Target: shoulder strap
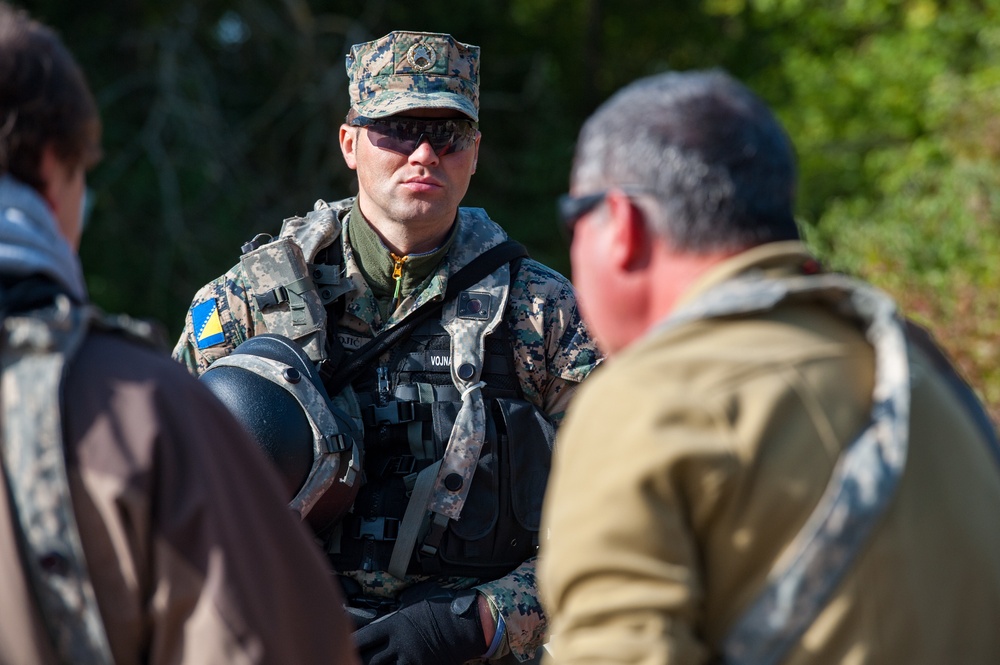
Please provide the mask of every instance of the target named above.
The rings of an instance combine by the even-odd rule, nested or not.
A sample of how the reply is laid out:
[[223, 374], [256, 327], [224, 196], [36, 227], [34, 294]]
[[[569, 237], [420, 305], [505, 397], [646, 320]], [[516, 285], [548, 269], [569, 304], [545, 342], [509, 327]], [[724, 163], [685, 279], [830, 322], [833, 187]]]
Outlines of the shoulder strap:
[[818, 616], [869, 537], [896, 492], [907, 459], [910, 401], [909, 368], [906, 336], [894, 302], [887, 295], [868, 284], [837, 274], [809, 275], [773, 278], [750, 274], [722, 283], [670, 316], [660, 329], [695, 320], [763, 312], [789, 301], [816, 302], [857, 323], [875, 350], [875, 377], [869, 425], [842, 451], [821, 499], [782, 557], [773, 566], [763, 589], [731, 628], [722, 645], [726, 665], [777, 665]]
[[382, 332], [360, 348], [341, 367], [324, 380], [330, 394], [336, 394], [386, 351], [410, 335], [422, 321], [438, 310], [464, 290], [475, 284], [501, 266], [513, 260], [529, 256], [527, 250], [519, 242], [507, 240], [487, 250], [476, 259], [462, 268], [449, 278], [446, 292], [442, 299], [430, 302], [412, 312], [396, 326]]
[[19, 539], [24, 561], [45, 621], [61, 660], [67, 663], [112, 663], [111, 651], [88, 572], [70, 497], [62, 430], [60, 389], [66, 366], [84, 340], [92, 317], [89, 308], [72, 305], [66, 297], [58, 296], [52, 306], [23, 315], [5, 317], [0, 342], [2, 421], [2, 463], [10, 502], [20, 528]]

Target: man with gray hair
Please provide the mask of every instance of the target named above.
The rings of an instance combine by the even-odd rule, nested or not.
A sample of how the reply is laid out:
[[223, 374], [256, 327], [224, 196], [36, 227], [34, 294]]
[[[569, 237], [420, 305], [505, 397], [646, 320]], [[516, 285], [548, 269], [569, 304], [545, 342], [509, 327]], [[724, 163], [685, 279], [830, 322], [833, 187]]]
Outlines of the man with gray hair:
[[552, 660], [559, 663], [983, 663], [1000, 661], [996, 616], [1000, 609], [1000, 536], [994, 511], [1000, 500], [1000, 447], [983, 407], [927, 334], [901, 317], [890, 298], [865, 282], [825, 270], [799, 240], [793, 215], [795, 169], [792, 146], [772, 113], [753, 93], [721, 71], [663, 74], [638, 81], [616, 94], [587, 121], [579, 138], [569, 194], [560, 201], [563, 221], [572, 235], [571, 257], [583, 315], [609, 360], [581, 389], [561, 430], [542, 522], [550, 535], [540, 555], [540, 586], [550, 618]]

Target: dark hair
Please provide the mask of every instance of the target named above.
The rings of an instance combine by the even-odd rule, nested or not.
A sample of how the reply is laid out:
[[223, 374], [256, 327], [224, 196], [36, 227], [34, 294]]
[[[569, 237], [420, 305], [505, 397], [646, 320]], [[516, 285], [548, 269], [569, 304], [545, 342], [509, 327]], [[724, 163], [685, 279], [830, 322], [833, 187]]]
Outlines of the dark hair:
[[30, 18], [27, 13], [0, 1], [0, 175], [9, 174], [40, 191], [44, 186], [39, 173], [41, 156], [44, 146], [51, 145], [57, 157], [67, 165], [88, 167], [98, 160], [101, 128], [96, 104], [79, 67], [57, 35], [49, 28]]
[[[768, 242], [800, 238], [793, 212], [795, 189], [795, 162], [791, 142], [773, 114], [756, 95], [721, 70], [660, 74], [640, 80], [619, 91], [588, 119], [580, 134], [573, 169], [573, 182], [577, 190], [604, 189], [614, 185], [631, 185], [652, 193], [657, 209], [647, 216], [654, 230], [681, 251], [700, 253], [743, 249]], [[636, 199], [645, 210], [643, 196]]]

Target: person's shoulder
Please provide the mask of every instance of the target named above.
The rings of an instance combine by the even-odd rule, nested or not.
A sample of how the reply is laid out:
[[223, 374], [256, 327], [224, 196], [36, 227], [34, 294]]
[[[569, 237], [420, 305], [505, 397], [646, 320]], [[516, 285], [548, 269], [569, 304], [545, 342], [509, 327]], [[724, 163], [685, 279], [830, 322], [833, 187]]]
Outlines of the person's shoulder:
[[607, 361], [587, 380], [596, 388], [609, 393], [627, 395], [633, 393], [642, 394], [653, 388], [662, 391], [674, 386], [688, 393], [700, 392], [722, 376], [735, 371], [738, 364], [744, 367], [761, 363], [761, 358], [747, 352], [747, 341], [738, 324], [708, 320], [685, 324], [675, 329], [661, 330], [654, 326]]
[[673, 401], [695, 399], [700, 402], [726, 401], [738, 393], [758, 401], [764, 393], [778, 395], [791, 386], [803, 368], [808, 368], [815, 380], [846, 381], [872, 360], [872, 351], [863, 338], [847, 325], [838, 328], [839, 321], [826, 316], [825, 309], [811, 306], [797, 306], [786, 310], [754, 314], [749, 316], [699, 320], [672, 327], [653, 326], [645, 335], [617, 354], [602, 372], [596, 372], [589, 382], [602, 374], [610, 392], [627, 392], [632, 385], [670, 395]]
[[167, 350], [157, 342], [141, 339], [123, 330], [104, 327], [97, 327], [90, 330], [75, 359], [74, 363], [90, 369], [85, 375], [94, 378], [105, 376], [177, 384], [197, 385], [197, 380], [188, 373], [185, 368], [170, 357]]
[[495, 227], [503, 233], [501, 227], [491, 219], [485, 209], [478, 207], [469, 207], [463, 206], [458, 208], [458, 219], [460, 225], [477, 224], [484, 224], [491, 227]]
[[138, 341], [118, 331], [97, 328], [90, 331], [68, 367], [62, 389], [72, 412], [79, 418], [94, 413], [104, 413], [113, 420], [127, 423], [126, 431], [141, 433], [137, 438], [133, 433], [121, 439], [121, 444], [135, 450], [145, 450], [151, 440], [171, 441], [171, 445], [186, 450], [201, 448], [222, 438], [237, 438], [239, 428], [232, 416], [205, 385], [189, 373], [185, 366], [170, 357], [165, 349]]
[[531, 257], [522, 260], [516, 280], [523, 282], [527, 289], [537, 288], [561, 292], [565, 291], [570, 293], [574, 291], [569, 279], [553, 268]]
[[554, 269], [534, 259], [526, 258], [521, 262], [517, 274], [512, 278], [511, 301], [511, 309], [524, 311], [524, 315], [530, 317], [543, 316], [547, 318], [554, 316], [566, 320], [567, 325], [574, 325], [579, 318], [576, 293], [570, 281]]
[[473, 260], [485, 251], [507, 240], [508, 236], [504, 229], [490, 218], [483, 208], [459, 207], [453, 243], [449, 251], [450, 261], [455, 268], [460, 267]]
[[[450, 254], [451, 266], [456, 269], [474, 260], [487, 250], [510, 239], [500, 225], [490, 219], [486, 211], [480, 208], [470, 208], [464, 207], [459, 209], [459, 225], [455, 242]], [[575, 303], [575, 293], [569, 280], [558, 271], [529, 256], [520, 260], [517, 274], [512, 276], [514, 299], [525, 298], [532, 301], [543, 300], [550, 303]]]

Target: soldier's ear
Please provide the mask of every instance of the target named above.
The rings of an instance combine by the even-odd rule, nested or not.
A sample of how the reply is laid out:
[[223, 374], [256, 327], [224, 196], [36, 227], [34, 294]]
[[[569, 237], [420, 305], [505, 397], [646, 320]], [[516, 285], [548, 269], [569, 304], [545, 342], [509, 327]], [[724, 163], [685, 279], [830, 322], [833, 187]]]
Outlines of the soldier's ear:
[[619, 269], [630, 272], [647, 268], [650, 260], [651, 238], [642, 212], [626, 194], [612, 190], [606, 197], [609, 214], [608, 223], [613, 225], [613, 249], [611, 258]]
[[357, 170], [357, 145], [362, 129], [359, 127], [354, 127], [343, 123], [340, 128], [339, 137], [339, 142], [346, 165], [352, 170]]
[[479, 150], [481, 138], [481, 133], [477, 131], [473, 148], [474, 150], [473, 160], [471, 172], [474, 174], [476, 172], [478, 161]]

